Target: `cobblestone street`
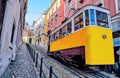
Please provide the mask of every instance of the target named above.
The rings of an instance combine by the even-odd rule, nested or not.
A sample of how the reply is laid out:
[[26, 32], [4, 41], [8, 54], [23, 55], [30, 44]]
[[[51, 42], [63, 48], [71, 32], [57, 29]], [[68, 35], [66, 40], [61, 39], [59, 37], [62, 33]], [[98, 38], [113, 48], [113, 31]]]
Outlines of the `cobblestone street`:
[[14, 63], [12, 67], [10, 72], [10, 76], [7, 78], [37, 78], [36, 71], [35, 70], [35, 66], [34, 66], [31, 58], [28, 51], [27, 46], [26, 48], [25, 44], [22, 44], [20, 48], [17, 53], [15, 62]]

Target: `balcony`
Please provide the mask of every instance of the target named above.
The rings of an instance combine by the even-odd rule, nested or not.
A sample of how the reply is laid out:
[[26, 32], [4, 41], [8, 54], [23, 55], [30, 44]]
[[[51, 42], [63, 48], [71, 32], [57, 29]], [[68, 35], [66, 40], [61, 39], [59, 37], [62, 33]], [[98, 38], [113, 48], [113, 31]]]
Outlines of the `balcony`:
[[114, 47], [120, 46], [120, 37], [116, 37], [118, 38], [114, 38]]

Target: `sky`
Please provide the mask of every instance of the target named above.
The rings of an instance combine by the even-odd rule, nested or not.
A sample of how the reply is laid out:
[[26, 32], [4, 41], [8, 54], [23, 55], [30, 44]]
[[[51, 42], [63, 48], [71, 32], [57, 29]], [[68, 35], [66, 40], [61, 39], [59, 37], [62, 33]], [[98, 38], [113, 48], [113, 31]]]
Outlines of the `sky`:
[[46, 11], [48, 8], [52, 0], [28, 0], [28, 6], [27, 11], [26, 18], [25, 18], [27, 23], [30, 25], [34, 24], [33, 23], [33, 21], [37, 20], [40, 16], [42, 12], [43, 14], [45, 10]]

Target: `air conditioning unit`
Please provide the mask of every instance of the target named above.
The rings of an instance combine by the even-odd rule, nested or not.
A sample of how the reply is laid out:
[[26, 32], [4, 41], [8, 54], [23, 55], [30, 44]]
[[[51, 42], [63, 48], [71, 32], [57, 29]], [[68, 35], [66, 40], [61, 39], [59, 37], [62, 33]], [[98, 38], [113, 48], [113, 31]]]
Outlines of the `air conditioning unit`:
[[102, 6], [103, 4], [103, 0], [97, 0], [99, 1], [95, 4], [98, 6]]
[[70, 0], [68, 0], [68, 3], [72, 1]]
[[83, 0], [79, 0], [79, 3], [83, 3]]

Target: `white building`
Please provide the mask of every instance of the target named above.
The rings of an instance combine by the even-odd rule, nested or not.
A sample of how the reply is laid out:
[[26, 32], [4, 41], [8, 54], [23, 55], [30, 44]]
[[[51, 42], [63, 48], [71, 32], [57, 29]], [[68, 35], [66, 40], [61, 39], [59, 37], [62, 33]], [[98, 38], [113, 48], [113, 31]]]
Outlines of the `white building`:
[[38, 20], [34, 23], [34, 35], [36, 36], [35, 43], [36, 46], [40, 46], [44, 47], [44, 34], [45, 36], [44, 31], [45, 17], [47, 15], [44, 14], [40, 16]]
[[22, 39], [24, 43], [29, 43], [28, 33], [30, 29], [30, 27], [28, 23], [25, 23], [24, 27], [23, 28], [22, 35]]
[[5, 71], [12, 59], [13, 61], [15, 58], [16, 52], [21, 44], [22, 42], [22, 26], [23, 28], [25, 17], [24, 19], [25, 15], [27, 6], [27, 0], [0, 0], [0, 20], [2, 20], [0, 24], [0, 33], [1, 31], [0, 36], [1, 40], [0, 41], [1, 42], [0, 45], [1, 45], [0, 48], [0, 78]]

